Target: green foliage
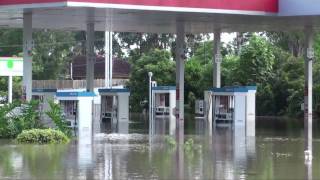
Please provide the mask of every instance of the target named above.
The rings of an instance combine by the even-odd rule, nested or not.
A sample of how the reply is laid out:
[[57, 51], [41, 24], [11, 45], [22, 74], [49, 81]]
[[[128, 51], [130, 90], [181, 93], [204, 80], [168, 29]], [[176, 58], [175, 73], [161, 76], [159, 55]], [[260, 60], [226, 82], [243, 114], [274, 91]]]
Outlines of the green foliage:
[[29, 129], [36, 128], [40, 128], [41, 126], [39, 119], [39, 113], [37, 110], [38, 106], [38, 102], [36, 101], [31, 101], [31, 102], [24, 104], [17, 102], [0, 107], [0, 138], [13, 138], [15, 137], [24, 130]]
[[184, 144], [184, 149], [185, 151], [189, 151], [193, 150], [194, 146], [194, 140], [191, 138], [187, 140]]
[[189, 99], [190, 92], [191, 93], [197, 97], [202, 96], [203, 92], [202, 87], [206, 86], [205, 85], [203, 80], [202, 82], [203, 77], [203, 73], [204, 69], [202, 64], [199, 61], [195, 60], [190, 60], [185, 63], [185, 92], [186, 102], [187, 102], [191, 101]]
[[272, 75], [273, 70], [273, 66], [275, 62], [275, 58], [271, 44], [265, 39], [261, 37], [256, 36], [252, 36], [250, 40], [248, 45], [243, 46], [240, 54], [240, 58], [238, 70], [240, 83], [244, 84], [257, 84], [266, 83]]
[[73, 32], [63, 31], [42, 30], [40, 31], [36, 31], [34, 34], [35, 47], [33, 53], [33, 78], [41, 80], [44, 79], [50, 79], [65, 78], [68, 71], [69, 64], [71, 61], [72, 52], [71, 50], [75, 45], [75, 36]]
[[[239, 70], [240, 58], [239, 56], [232, 55], [228, 55], [224, 57], [222, 62], [221, 65], [221, 82], [223, 86], [240, 85], [240, 80], [237, 74]], [[212, 74], [212, 71], [211, 72]]]
[[191, 110], [192, 112], [195, 108], [195, 105], [196, 97], [193, 92], [189, 92], [188, 97], [188, 103]]
[[20, 143], [27, 143], [46, 144], [55, 144], [68, 143], [70, 140], [64, 133], [58, 130], [48, 129], [32, 129], [30, 130], [26, 130], [22, 131], [22, 133], [17, 136], [16, 140]]
[[48, 102], [50, 107], [50, 110], [45, 113], [51, 118], [52, 122], [53, 121], [57, 128], [59, 130], [65, 134], [70, 137], [72, 136], [72, 133], [66, 122], [66, 120], [63, 115], [60, 105], [55, 103], [54, 102], [53, 100], [49, 100]]
[[169, 136], [166, 136], [165, 139], [165, 143], [170, 147], [176, 147], [176, 141], [173, 137]]
[[22, 47], [21, 43], [23, 42], [22, 37], [22, 29], [18, 28], [20, 29], [1, 29], [0, 32], [0, 44], [1, 48], [0, 52], [0, 56], [5, 57], [9, 57], [14, 55], [18, 55], [21, 51], [22, 53]]
[[140, 112], [141, 110], [140, 101], [147, 100], [148, 94], [148, 83], [149, 81], [148, 76], [148, 72], [153, 72], [153, 80], [157, 81], [158, 85], [174, 85], [175, 79], [175, 63], [171, 59], [170, 53], [168, 51], [155, 49], [154, 50], [142, 55], [138, 60], [131, 61], [132, 67], [130, 79], [129, 83], [127, 84], [130, 89], [132, 93], [130, 97], [130, 101], [132, 108], [133, 112]]

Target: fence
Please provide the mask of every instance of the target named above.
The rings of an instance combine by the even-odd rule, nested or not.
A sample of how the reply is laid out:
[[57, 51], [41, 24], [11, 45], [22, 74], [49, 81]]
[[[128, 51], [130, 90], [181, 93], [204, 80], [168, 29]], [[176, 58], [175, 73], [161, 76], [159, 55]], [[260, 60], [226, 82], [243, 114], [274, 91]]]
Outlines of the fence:
[[[86, 80], [33, 80], [32, 83], [32, 88], [35, 89], [78, 89], [86, 88]], [[125, 85], [128, 80], [129, 79], [113, 79], [113, 86]], [[97, 79], [95, 80], [94, 81], [94, 87], [104, 87], [105, 85], [105, 80], [103, 79]]]

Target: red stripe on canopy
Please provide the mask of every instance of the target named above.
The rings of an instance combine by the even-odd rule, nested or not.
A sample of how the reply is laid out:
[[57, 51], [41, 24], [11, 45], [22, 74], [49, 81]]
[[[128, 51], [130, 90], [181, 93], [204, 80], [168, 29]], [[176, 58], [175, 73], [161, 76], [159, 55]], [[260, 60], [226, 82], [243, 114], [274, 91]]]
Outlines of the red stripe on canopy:
[[5, 5], [28, 4], [44, 3], [65, 2], [72, 2], [95, 3], [99, 3], [129, 5], [155, 6], [163, 7], [192, 8], [199, 8], [216, 9], [229, 10], [252, 11], [258, 11], [275, 13], [278, 12], [278, 0], [0, 0], [0, 5]]

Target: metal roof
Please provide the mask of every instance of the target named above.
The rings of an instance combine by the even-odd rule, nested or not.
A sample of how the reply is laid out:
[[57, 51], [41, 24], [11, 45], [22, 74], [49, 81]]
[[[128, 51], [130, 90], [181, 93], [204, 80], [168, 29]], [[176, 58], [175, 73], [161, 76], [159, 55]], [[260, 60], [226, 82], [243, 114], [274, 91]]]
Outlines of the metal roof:
[[236, 92], [244, 92], [255, 91], [257, 90], [257, 86], [230, 86], [230, 87], [214, 88], [210, 89], [210, 91], [215, 92], [233, 92], [231, 93]]
[[157, 87], [152, 87], [152, 90], [163, 91], [168, 91], [172, 90], [176, 91], [176, 86], [155, 86]]
[[57, 92], [56, 95], [58, 97], [92, 97], [96, 96], [95, 93], [91, 92], [77, 92], [71, 91], [73, 92]]
[[103, 89], [98, 89], [98, 90], [100, 94], [109, 93], [130, 93], [130, 90], [126, 88], [101, 88]]
[[33, 28], [39, 28], [69, 30], [85, 30], [88, 19], [88, 11], [94, 11], [94, 19], [96, 31], [104, 31], [110, 27], [112, 31], [125, 32], [175, 33], [177, 21], [185, 21], [185, 28], [187, 33], [209, 33], [218, 28], [225, 32], [231, 32], [262, 31], [266, 30], [285, 31], [300, 30], [307, 26], [313, 25], [316, 29], [320, 27], [320, 1], [314, 0], [240, 0], [201, 0], [136, 0], [0, 0], [0, 27], [8, 28], [15, 27], [22, 27], [23, 12], [33, 12]]
[[[113, 73], [112, 77], [115, 79], [129, 79], [129, 77], [131, 69], [129, 62], [118, 58], [113, 58], [113, 64], [112, 69], [113, 67], [112, 73]], [[72, 59], [73, 66], [72, 64], [73, 72], [73, 79], [85, 79], [86, 75], [86, 56], [77, 56]], [[104, 79], [105, 77], [105, 57], [101, 56], [97, 56], [95, 60], [94, 71], [94, 75], [95, 79]]]

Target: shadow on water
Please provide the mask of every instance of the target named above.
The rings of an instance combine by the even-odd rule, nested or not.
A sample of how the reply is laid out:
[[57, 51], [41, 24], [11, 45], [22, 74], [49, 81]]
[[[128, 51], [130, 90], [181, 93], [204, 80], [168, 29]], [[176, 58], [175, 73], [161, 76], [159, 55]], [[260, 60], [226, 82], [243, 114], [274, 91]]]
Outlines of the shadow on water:
[[[316, 138], [313, 143], [314, 151], [313, 164], [304, 164], [303, 121], [288, 119], [257, 119], [257, 137], [243, 137], [241, 129], [236, 131], [232, 127], [214, 128], [211, 132], [207, 127], [206, 122], [200, 119], [195, 119], [190, 116], [184, 121], [184, 127], [176, 132], [173, 137], [175, 143], [169, 144], [165, 142], [169, 132], [169, 121], [164, 119], [157, 119], [155, 123], [155, 135], [149, 137], [147, 121], [141, 120], [139, 116], [129, 123], [128, 134], [113, 133], [109, 134], [96, 134], [91, 144], [74, 141], [68, 145], [19, 145], [8, 141], [0, 140], [0, 179], [133, 179], [264, 179], [315, 179], [320, 178], [320, 171], [316, 171], [320, 166], [320, 140]], [[191, 140], [191, 145], [185, 142]]]

